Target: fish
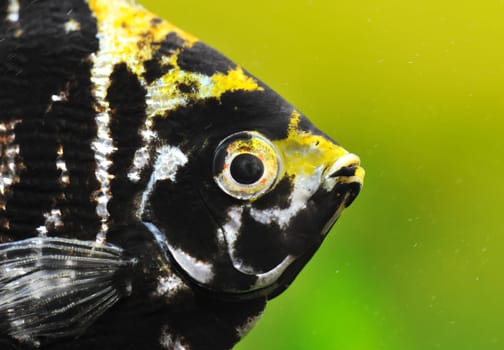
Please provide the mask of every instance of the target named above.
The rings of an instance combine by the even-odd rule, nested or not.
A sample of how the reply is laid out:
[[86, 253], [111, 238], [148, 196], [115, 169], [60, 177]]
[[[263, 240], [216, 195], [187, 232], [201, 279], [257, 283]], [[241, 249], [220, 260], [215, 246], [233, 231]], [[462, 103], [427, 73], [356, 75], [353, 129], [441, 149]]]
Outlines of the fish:
[[365, 174], [359, 159], [313, 125], [303, 114], [249, 72], [197, 38], [128, 0], [1, 0], [0, 9], [0, 349], [230, 349], [252, 329], [262, 315], [268, 301], [284, 292], [311, 258], [343, 211], [352, 203], [361, 190]]

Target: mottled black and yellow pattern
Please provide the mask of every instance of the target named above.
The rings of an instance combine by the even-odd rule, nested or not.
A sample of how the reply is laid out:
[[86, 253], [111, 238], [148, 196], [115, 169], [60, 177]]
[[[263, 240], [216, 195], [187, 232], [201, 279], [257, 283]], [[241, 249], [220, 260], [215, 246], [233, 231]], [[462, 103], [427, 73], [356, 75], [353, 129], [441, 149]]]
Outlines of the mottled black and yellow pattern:
[[358, 156], [351, 154], [312, 125], [308, 119], [260, 81], [210, 47], [128, 0], [0, 0], [0, 349], [228, 349], [253, 327], [268, 300], [283, 291], [315, 252], [332, 225], [360, 191], [364, 176]]

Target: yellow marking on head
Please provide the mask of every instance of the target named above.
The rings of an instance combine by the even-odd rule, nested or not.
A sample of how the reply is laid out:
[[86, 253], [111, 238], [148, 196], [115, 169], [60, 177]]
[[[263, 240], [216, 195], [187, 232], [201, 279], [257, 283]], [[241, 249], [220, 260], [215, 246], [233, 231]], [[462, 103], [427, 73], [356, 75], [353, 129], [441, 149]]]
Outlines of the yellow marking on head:
[[297, 128], [298, 128], [299, 122], [301, 115], [297, 110], [293, 110], [293, 111], [291, 114], [290, 120], [289, 124], [288, 129], [289, 134], [296, 132]]
[[241, 67], [237, 67], [237, 68], [233, 70], [229, 70], [227, 74], [218, 73], [214, 74], [211, 78], [213, 85], [212, 91], [211, 93], [212, 97], [220, 98], [225, 92], [231, 92], [240, 90], [245, 91], [263, 91], [264, 89], [258, 85], [257, 81], [251, 77], [247, 76], [243, 71]]
[[[220, 99], [223, 94], [227, 92], [242, 91], [263, 91], [264, 89], [259, 85], [255, 79], [245, 74], [241, 68], [231, 69], [226, 73], [219, 72], [209, 76], [200, 73], [184, 71], [179, 66], [177, 62], [178, 52], [171, 57], [169, 63], [173, 68], [151, 86], [147, 88], [150, 97], [154, 104], [148, 111], [149, 115], [159, 114], [164, 115], [164, 112], [174, 109], [179, 106], [183, 106], [192, 101], [200, 101], [212, 98]], [[194, 85], [197, 91], [188, 93], [180, 91], [178, 87], [181, 84]]]
[[315, 135], [308, 131], [299, 130], [298, 127], [301, 115], [298, 111], [294, 110], [291, 114], [287, 137], [281, 140], [273, 141], [273, 143], [280, 151], [283, 157], [284, 173], [288, 176], [294, 175], [313, 176], [319, 169], [324, 170], [328, 168], [340, 157], [348, 153], [345, 149], [340, 146], [335, 144], [328, 139], [321, 135]]
[[152, 58], [153, 52], [171, 31], [181, 38], [185, 40], [185, 46], [190, 48], [197, 40], [195, 37], [181, 30], [170, 23], [160, 19], [150, 12], [130, 1], [118, 0], [88, 0], [89, 5], [98, 22], [99, 34], [107, 37], [110, 43], [106, 49], [111, 56], [111, 60], [118, 62], [125, 61], [133, 72], [139, 76], [144, 72], [144, 68], [143, 63], [147, 60]]

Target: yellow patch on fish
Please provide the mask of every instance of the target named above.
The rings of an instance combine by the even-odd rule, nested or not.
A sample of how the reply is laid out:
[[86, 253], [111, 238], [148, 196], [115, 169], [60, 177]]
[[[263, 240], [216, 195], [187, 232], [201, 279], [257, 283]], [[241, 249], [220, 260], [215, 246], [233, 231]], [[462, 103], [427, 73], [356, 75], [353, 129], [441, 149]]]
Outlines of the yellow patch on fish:
[[301, 114], [295, 110], [291, 113], [290, 122], [288, 129], [288, 134], [285, 139], [273, 141], [273, 143], [280, 152], [282, 156], [289, 159], [289, 161], [284, 161], [285, 166], [284, 171], [287, 175], [303, 175], [310, 176], [320, 169], [324, 170], [328, 168], [340, 157], [348, 153], [344, 148], [333, 143], [325, 137], [321, 135], [314, 134], [308, 131], [300, 130], [298, 127]]

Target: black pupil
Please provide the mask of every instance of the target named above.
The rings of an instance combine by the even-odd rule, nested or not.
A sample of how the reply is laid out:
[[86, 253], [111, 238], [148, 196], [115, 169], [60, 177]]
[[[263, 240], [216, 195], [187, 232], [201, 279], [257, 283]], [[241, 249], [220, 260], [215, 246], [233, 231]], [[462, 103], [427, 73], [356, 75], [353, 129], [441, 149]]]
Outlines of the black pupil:
[[239, 155], [234, 158], [231, 164], [230, 171], [232, 176], [234, 180], [241, 184], [252, 184], [258, 181], [262, 176], [264, 172], [264, 166], [261, 160], [257, 157], [251, 154], [244, 153]]

